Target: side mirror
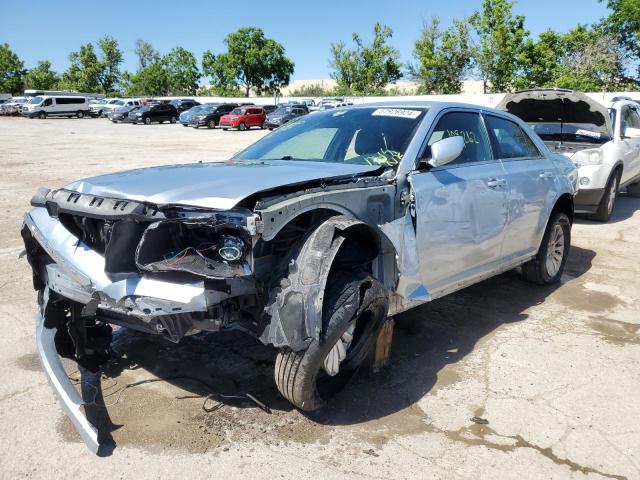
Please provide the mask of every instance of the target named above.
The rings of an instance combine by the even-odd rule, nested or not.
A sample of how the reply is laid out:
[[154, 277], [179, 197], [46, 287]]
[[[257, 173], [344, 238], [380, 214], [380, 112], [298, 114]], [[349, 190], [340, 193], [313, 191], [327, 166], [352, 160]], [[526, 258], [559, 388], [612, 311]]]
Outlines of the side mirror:
[[623, 137], [624, 138], [640, 138], [640, 129], [631, 127], [627, 127], [624, 132]]
[[438, 141], [432, 144], [430, 148], [431, 152], [431, 157], [428, 159], [422, 159], [420, 163], [425, 163], [432, 167], [437, 167], [445, 165], [459, 158], [464, 150], [465, 146], [464, 138], [461, 136], [453, 136]]

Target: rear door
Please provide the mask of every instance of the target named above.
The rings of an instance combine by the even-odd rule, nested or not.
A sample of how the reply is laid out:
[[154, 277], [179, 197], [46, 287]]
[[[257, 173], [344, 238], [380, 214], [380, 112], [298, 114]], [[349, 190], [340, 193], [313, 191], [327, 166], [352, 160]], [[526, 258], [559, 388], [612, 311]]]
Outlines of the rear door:
[[419, 259], [420, 275], [423, 283], [432, 296], [438, 296], [458, 288], [461, 284], [471, 283], [500, 264], [500, 255], [507, 218], [507, 201], [508, 187], [502, 163], [494, 159], [485, 127], [478, 111], [454, 109], [445, 111], [435, 123], [435, 127], [428, 136], [425, 155], [432, 144], [439, 140], [454, 136], [463, 136], [466, 148], [458, 159], [441, 167], [417, 170], [411, 173], [409, 177], [415, 199], [415, 215], [417, 248]]
[[555, 166], [551, 160], [543, 155], [529, 136], [517, 123], [503, 117], [491, 114], [483, 114], [493, 149], [494, 156], [502, 162], [509, 186], [508, 197], [508, 216], [507, 229], [508, 233], [505, 237], [501, 256], [506, 260], [525, 256], [538, 249], [548, 219], [549, 211], [555, 200], [554, 193]]

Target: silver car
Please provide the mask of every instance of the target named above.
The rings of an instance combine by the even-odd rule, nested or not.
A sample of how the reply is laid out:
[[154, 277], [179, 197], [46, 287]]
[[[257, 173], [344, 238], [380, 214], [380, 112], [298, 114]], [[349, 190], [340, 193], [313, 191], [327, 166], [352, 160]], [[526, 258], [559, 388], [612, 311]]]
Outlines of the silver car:
[[38, 295], [37, 344], [44, 368], [66, 411], [91, 449], [99, 449], [98, 432], [79, 409], [84, 402], [70, 383], [60, 363], [60, 355], [75, 359], [81, 371], [97, 372], [110, 355], [111, 323], [162, 336], [172, 341], [200, 331], [240, 330], [278, 349], [274, 380], [282, 395], [302, 411], [317, 410], [359, 369], [388, 317], [519, 266], [525, 279], [541, 285], [559, 282], [568, 256], [577, 180], [575, 166], [564, 156], [553, 154], [523, 121], [505, 112], [462, 104], [427, 102], [393, 102], [336, 109], [305, 116], [260, 139], [228, 161], [148, 168], [79, 180], [57, 190], [40, 190], [32, 200], [33, 209], [26, 214], [22, 232]]

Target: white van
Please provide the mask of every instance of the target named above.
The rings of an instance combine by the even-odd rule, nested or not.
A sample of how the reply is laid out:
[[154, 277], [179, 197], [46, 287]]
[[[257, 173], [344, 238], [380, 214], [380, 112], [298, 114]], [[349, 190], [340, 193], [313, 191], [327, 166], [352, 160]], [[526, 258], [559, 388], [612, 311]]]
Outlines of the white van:
[[62, 116], [82, 118], [89, 113], [89, 104], [86, 97], [78, 96], [56, 95], [45, 95], [41, 96], [34, 96], [23, 107], [21, 113], [25, 116], [32, 118], [37, 117], [43, 119], [49, 116]]

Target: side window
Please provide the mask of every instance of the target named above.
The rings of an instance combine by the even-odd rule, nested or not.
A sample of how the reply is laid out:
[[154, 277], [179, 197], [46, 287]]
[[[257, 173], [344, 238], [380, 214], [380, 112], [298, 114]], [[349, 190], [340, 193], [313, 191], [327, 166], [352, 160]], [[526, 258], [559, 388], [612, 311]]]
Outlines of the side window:
[[512, 121], [490, 115], [485, 116], [487, 123], [487, 127], [493, 143], [497, 158], [503, 159], [541, 157], [541, 154], [531, 139], [521, 127]]
[[51, 106], [53, 102], [54, 101], [50, 98], [48, 99], [47, 99], [43, 102], [43, 106]]
[[633, 128], [640, 129], [640, 117], [639, 117], [636, 109], [627, 105], [623, 110], [621, 122], [621, 132], [624, 137], [627, 128]]
[[465, 148], [460, 157], [448, 165], [452, 165], [482, 161], [487, 161], [492, 159], [489, 143], [479, 114], [470, 112], [452, 112], [444, 115], [438, 122], [428, 141], [429, 147], [438, 141], [447, 138], [457, 136], [462, 136], [465, 142]]

